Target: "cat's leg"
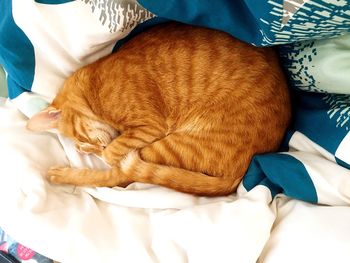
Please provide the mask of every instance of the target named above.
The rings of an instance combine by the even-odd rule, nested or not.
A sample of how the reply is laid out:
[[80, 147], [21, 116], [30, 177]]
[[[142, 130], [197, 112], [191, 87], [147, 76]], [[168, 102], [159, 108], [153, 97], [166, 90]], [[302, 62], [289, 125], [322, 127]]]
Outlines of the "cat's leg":
[[114, 166], [118, 166], [121, 160], [130, 152], [134, 150], [142, 148], [156, 141], [165, 137], [165, 129], [157, 127], [151, 126], [143, 126], [125, 131], [119, 136], [112, 141], [102, 152], [102, 157], [109, 165]]
[[47, 178], [51, 183], [58, 184], [66, 184], [78, 186], [110, 187], [119, 186], [125, 187], [132, 182], [125, 174], [121, 172], [119, 168], [113, 168], [106, 170], [102, 170], [82, 169], [67, 167], [53, 167], [48, 170]]

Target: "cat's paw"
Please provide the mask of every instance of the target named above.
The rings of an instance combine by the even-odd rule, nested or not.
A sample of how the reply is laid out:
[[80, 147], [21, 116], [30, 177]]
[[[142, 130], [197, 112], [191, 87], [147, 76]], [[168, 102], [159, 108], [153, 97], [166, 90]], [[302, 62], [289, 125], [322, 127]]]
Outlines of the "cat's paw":
[[104, 147], [99, 145], [95, 145], [87, 143], [76, 143], [76, 148], [78, 152], [85, 154], [95, 154], [99, 156], [101, 156], [104, 149]]
[[48, 170], [47, 174], [47, 178], [49, 182], [56, 184], [70, 184], [71, 182], [71, 180], [69, 180], [69, 171], [72, 169], [69, 167], [52, 167]]
[[48, 181], [54, 184], [66, 184], [78, 186], [86, 186], [90, 184], [85, 180], [86, 176], [84, 176], [88, 173], [88, 169], [80, 169], [69, 167], [51, 167], [48, 171], [47, 173], [47, 177]]

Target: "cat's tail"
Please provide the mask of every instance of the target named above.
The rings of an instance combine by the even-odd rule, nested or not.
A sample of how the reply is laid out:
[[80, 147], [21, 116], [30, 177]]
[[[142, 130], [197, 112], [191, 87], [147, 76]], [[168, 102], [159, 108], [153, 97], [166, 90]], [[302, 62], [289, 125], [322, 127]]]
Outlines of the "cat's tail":
[[240, 178], [213, 177], [199, 172], [195, 172], [179, 168], [153, 163], [148, 162], [141, 159], [139, 152], [133, 151], [127, 155], [125, 159], [121, 162], [120, 169], [124, 176], [132, 181], [137, 182], [149, 183], [164, 186], [182, 192], [205, 196], [216, 196], [229, 194], [235, 191], [240, 181]]

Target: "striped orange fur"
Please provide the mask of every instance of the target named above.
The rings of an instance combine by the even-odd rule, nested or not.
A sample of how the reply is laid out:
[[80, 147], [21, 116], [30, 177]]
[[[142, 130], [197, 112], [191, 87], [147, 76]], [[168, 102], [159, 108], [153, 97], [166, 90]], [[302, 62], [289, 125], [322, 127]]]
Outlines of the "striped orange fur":
[[74, 139], [80, 151], [99, 154], [113, 167], [107, 171], [65, 167], [49, 169], [48, 177], [51, 182], [87, 186], [125, 186], [132, 182], [142, 182], [160, 185], [188, 193], [211, 196], [228, 194], [234, 192], [245, 173], [253, 155], [277, 150], [283, 137], [291, 115], [289, 94], [284, 76], [280, 68], [277, 56], [272, 48], [257, 48], [235, 39], [223, 32], [176, 23], [170, 23], [157, 26], [135, 37], [127, 43], [117, 52], [77, 71], [68, 79], [50, 107], [30, 120], [27, 127], [33, 130], [43, 130], [42, 119], [49, 123], [48, 128], [56, 127], [64, 134]]

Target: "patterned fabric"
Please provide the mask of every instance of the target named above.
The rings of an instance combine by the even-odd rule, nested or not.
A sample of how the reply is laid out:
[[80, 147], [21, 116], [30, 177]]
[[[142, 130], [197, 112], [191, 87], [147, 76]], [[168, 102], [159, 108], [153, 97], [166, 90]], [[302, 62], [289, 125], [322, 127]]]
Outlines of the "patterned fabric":
[[103, 25], [107, 24], [110, 32], [117, 32], [118, 30], [122, 32], [131, 30], [140, 23], [155, 17], [154, 15], [140, 6], [136, 4], [131, 5], [130, 3], [120, 1], [120, 2], [112, 0], [84, 0], [85, 3], [90, 4], [92, 12], [99, 12], [99, 19]]
[[206, 0], [170, 0], [166, 1], [148, 0], [137, 1], [147, 9], [159, 16], [187, 23], [200, 25], [218, 29], [225, 31], [243, 40], [259, 46], [282, 44], [311, 39], [318, 39], [337, 36], [347, 31], [350, 31], [350, 7], [347, 0], [266, 0], [262, 1], [248, 0], [218, 0], [214, 1]]
[[45, 257], [29, 248], [26, 247], [19, 243], [14, 240], [9, 236], [0, 228], [0, 250], [6, 253], [11, 255], [15, 258], [20, 262], [25, 263], [25, 262], [38, 263], [53, 263], [53, 261], [52, 260]]
[[350, 66], [349, 62], [350, 60], [350, 34], [348, 33], [344, 35], [336, 38], [313, 41], [307, 41], [286, 45], [280, 47], [280, 53], [289, 77], [291, 86], [295, 88], [307, 91], [327, 93], [334, 93], [349, 94], [350, 92], [349, 86]]

